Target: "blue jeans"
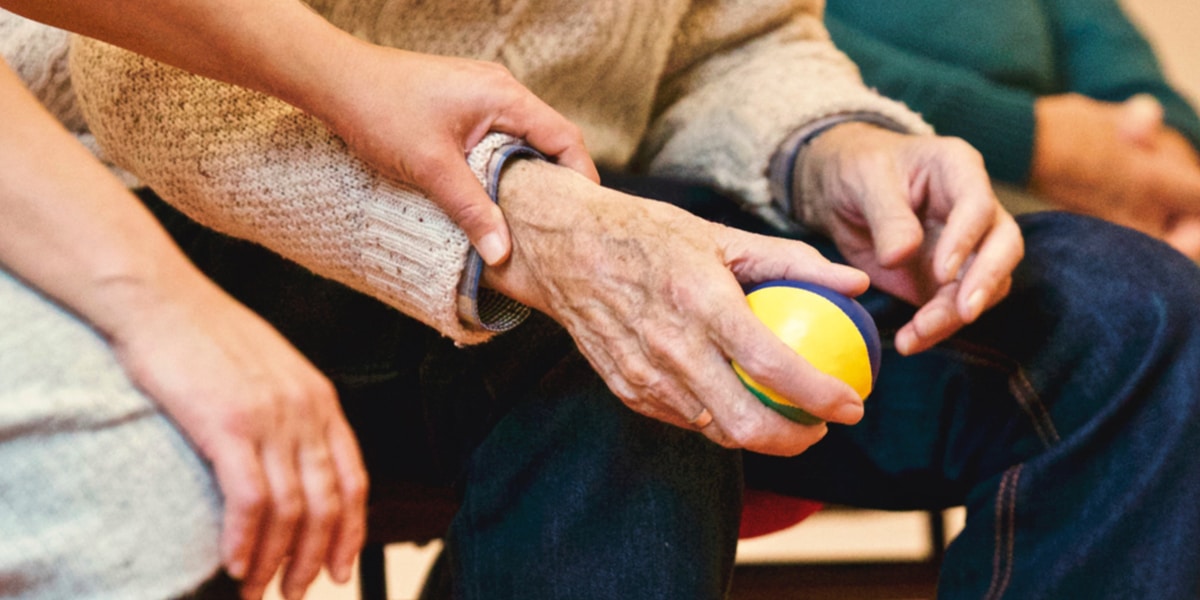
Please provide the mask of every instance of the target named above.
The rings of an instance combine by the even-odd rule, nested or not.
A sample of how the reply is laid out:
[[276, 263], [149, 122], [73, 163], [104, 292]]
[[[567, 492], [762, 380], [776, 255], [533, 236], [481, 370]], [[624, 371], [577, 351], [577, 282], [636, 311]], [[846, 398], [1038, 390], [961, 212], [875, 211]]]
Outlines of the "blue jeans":
[[[939, 582], [939, 598], [1079, 598], [1200, 598], [1200, 297], [1200, 274], [1195, 265], [1164, 245], [1139, 234], [1100, 221], [1054, 212], [1021, 217], [1028, 255], [1015, 273], [1012, 292], [1004, 302], [950, 341], [917, 356], [903, 357], [886, 347], [877, 388], [867, 400], [864, 420], [855, 427], [831, 425], [828, 437], [800, 457], [785, 459], [746, 455], [746, 484], [825, 501], [888, 509], [967, 506], [967, 527], [948, 549]], [[876, 290], [861, 299], [877, 320], [885, 341], [909, 318], [913, 309]]]
[[[1182, 255], [1143, 235], [1098, 220], [1059, 213], [1043, 213], [1020, 218], [1027, 251], [1007, 299], [953, 339], [915, 357], [902, 357], [889, 345], [895, 331], [912, 317], [913, 308], [875, 289], [859, 298], [878, 323], [886, 346], [878, 384], [866, 405], [864, 420], [853, 427], [831, 425], [828, 437], [797, 458], [744, 455], [746, 485], [831, 502], [885, 509], [924, 509], [966, 505], [967, 527], [948, 549], [939, 582], [939, 598], [1200, 599], [1200, 269]], [[710, 219], [767, 234], [781, 235], [725, 207], [713, 193], [667, 184], [665, 198]], [[805, 234], [802, 238], [836, 261], [841, 258], [828, 240]], [[636, 180], [621, 180], [616, 185], [645, 194]]]
[[[967, 504], [967, 527], [948, 552], [938, 593], [945, 598], [1194, 598], [1200, 595], [1200, 459], [1200, 319], [1193, 308], [1200, 296], [1200, 275], [1194, 265], [1161, 244], [1129, 231], [1086, 218], [1047, 213], [1022, 219], [1028, 256], [1016, 273], [1011, 297], [953, 340], [912, 358], [886, 353], [879, 381], [858, 427], [831, 427], [828, 437], [800, 457], [781, 459], [724, 450], [695, 435], [635, 415], [610, 394], [558, 327], [541, 317], [481, 347], [459, 349], [410, 319], [246, 244], [204, 232], [150, 201], [190, 255], [220, 283], [275, 324], [336, 382], [374, 478], [396, 477], [457, 486], [463, 505], [447, 536], [444, 563], [449, 595], [459, 598], [721, 598], [729, 588], [743, 483], [807, 497], [880, 508], [932, 508]], [[609, 178], [608, 184], [678, 204], [708, 218], [751, 229], [762, 229], [720, 196], [700, 187], [639, 178]], [[886, 341], [913, 309], [875, 290], [861, 299], [877, 320]], [[827, 241], [807, 240], [834, 255]]]

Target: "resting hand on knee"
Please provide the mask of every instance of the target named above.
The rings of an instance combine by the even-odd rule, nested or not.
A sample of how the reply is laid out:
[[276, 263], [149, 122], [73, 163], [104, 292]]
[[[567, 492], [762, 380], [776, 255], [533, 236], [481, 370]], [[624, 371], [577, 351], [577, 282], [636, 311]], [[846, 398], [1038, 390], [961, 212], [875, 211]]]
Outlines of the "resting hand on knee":
[[919, 307], [912, 321], [896, 332], [896, 348], [908, 355], [930, 348], [976, 318], [1006, 295], [1011, 285], [1011, 274], [1023, 255], [1023, 243], [1014, 219], [1001, 208], [993, 193], [979, 154], [959, 139], [905, 135], [862, 123], [840, 124], [815, 139], [800, 165], [800, 197], [792, 201], [798, 220], [830, 236], [849, 262], [869, 274], [873, 285]]

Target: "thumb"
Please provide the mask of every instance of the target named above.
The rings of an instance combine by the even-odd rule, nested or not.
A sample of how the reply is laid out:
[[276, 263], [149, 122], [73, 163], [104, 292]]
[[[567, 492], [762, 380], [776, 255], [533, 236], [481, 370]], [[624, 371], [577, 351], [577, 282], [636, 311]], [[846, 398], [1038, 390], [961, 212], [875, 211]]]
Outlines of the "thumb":
[[511, 251], [511, 239], [503, 213], [487, 194], [484, 188], [465, 160], [449, 160], [440, 165], [438, 176], [422, 185], [433, 201], [462, 229], [482, 259], [491, 267], [506, 261]]
[[1120, 105], [1117, 127], [1118, 134], [1121, 140], [1138, 146], [1147, 147], [1152, 145], [1155, 134], [1163, 126], [1164, 109], [1157, 99], [1148, 94], [1139, 94], [1132, 97]]

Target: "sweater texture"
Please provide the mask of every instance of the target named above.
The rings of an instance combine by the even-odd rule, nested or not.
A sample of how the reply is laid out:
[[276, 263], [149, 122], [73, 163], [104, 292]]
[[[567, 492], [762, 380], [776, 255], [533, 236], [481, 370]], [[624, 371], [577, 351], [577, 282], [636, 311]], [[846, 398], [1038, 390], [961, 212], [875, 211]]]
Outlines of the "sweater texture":
[[[501, 62], [527, 87], [583, 128], [586, 143], [600, 165], [679, 177], [713, 185], [741, 199], [750, 210], [772, 212], [767, 174], [769, 159], [789, 133], [812, 121], [838, 113], [874, 112], [912, 132], [930, 131], [916, 114], [864, 87], [853, 64], [832, 46], [822, 22], [822, 1], [812, 0], [709, 1], [574, 0], [421, 2], [390, 0], [313, 0], [313, 7], [341, 28], [369, 41], [415, 51]], [[463, 343], [485, 341], [491, 332], [463, 325], [455, 309], [455, 292], [468, 257], [468, 242], [459, 229], [428, 199], [385, 178], [348, 153], [346, 145], [312, 117], [278, 100], [183, 72], [95, 41], [80, 38], [73, 46], [72, 75], [88, 124], [110, 157], [153, 187], [163, 198], [206, 226], [261, 244], [313, 270], [380, 299]], [[486, 164], [488, 150], [477, 150], [474, 162]]]

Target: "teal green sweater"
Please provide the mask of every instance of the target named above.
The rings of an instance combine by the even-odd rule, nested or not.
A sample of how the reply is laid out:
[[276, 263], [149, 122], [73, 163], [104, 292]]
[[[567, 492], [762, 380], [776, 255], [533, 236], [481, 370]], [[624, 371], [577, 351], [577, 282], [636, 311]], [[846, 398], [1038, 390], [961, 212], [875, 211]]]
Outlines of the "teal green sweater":
[[1035, 96], [1075, 92], [1106, 101], [1121, 102], [1138, 93], [1152, 94], [1165, 106], [1166, 121], [1200, 149], [1200, 122], [1194, 109], [1166, 81], [1150, 45], [1113, 0], [1005, 0], [994, 2], [951, 0], [827, 0], [827, 25], [836, 44], [860, 65], [865, 81], [883, 94], [901, 100], [920, 113], [942, 134], [962, 137], [980, 150], [994, 179], [1023, 185], [1028, 180], [1032, 156], [1034, 123], [1033, 106]]

